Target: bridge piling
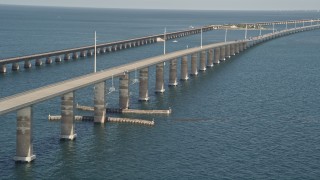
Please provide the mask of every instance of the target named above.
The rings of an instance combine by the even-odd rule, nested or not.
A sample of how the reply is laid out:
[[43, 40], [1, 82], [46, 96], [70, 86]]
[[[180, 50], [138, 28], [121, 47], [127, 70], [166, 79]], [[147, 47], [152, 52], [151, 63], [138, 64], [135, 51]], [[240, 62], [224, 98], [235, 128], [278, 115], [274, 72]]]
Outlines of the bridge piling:
[[52, 64], [52, 59], [49, 57], [47, 57], [45, 63], [48, 64]]
[[163, 62], [156, 65], [156, 81], [155, 92], [158, 93], [163, 93], [165, 91], [164, 86], [164, 64]]
[[12, 71], [18, 71], [20, 69], [19, 64], [20, 63], [15, 62], [17, 63], [12, 63]]
[[129, 95], [130, 91], [129, 93], [129, 75], [128, 73], [124, 73], [124, 74], [120, 76], [119, 81], [119, 108], [122, 109], [128, 109], [129, 107], [130, 96]]
[[242, 52], [244, 50], [243, 43], [239, 43], [239, 52]]
[[80, 54], [81, 59], [82, 58], [86, 57], [86, 51], [81, 51]]
[[243, 42], [243, 49], [245, 50], [249, 47], [249, 43], [245, 42]]
[[95, 84], [94, 89], [94, 123], [103, 123], [105, 122], [106, 114], [105, 108], [106, 110], [105, 103], [105, 94], [106, 84], [104, 80], [103, 82], [102, 82]]
[[27, 69], [31, 68], [31, 66], [32, 66], [30, 61], [28, 60], [27, 59], [24, 63], [24, 68]]
[[56, 64], [57, 63], [60, 63], [62, 61], [60, 56], [57, 56], [55, 59]]
[[201, 51], [200, 54], [200, 66], [199, 71], [206, 71], [206, 66], [207, 52], [205, 51]]
[[61, 134], [60, 139], [65, 140], [72, 140], [76, 138], [77, 136], [76, 132], [75, 134], [74, 119], [74, 92], [64, 94], [61, 98]]
[[172, 86], [176, 86], [178, 85], [177, 80], [177, 59], [174, 59], [170, 61], [170, 65], [169, 69], [170, 67], [169, 74], [169, 84], [167, 85]]
[[240, 53], [240, 45], [241, 44], [237, 43], [235, 45], [235, 53], [238, 54]]
[[33, 153], [33, 147], [32, 140], [33, 142], [32, 135], [32, 121], [33, 115], [32, 108], [31, 106], [23, 108], [17, 111], [17, 119], [16, 140], [16, 156], [14, 157], [14, 161], [26, 162], [30, 162], [36, 158], [36, 157]]
[[64, 56], [64, 60], [67, 61], [71, 59], [70, 55], [69, 54], [65, 54]]
[[195, 53], [191, 55], [191, 71], [190, 75], [194, 76], [198, 75], [198, 69], [197, 64], [198, 66], [198, 53]]
[[94, 52], [92, 50], [88, 50], [87, 53], [87, 55], [88, 57], [93, 56]]
[[101, 48], [100, 49], [100, 53], [102, 54], [106, 53], [106, 49], [107, 48], [103, 47]]
[[41, 59], [36, 59], [35, 64], [35, 66], [41, 66], [43, 62], [42, 61]]
[[80, 58], [79, 57], [77, 52], [73, 52], [72, 59], [76, 60], [76, 59]]
[[235, 44], [231, 44], [230, 47], [230, 55], [233, 56], [235, 55]]
[[148, 75], [149, 77], [148, 71], [148, 67], [144, 68], [140, 70], [139, 83], [139, 101], [147, 101], [149, 100], [148, 91]]
[[4, 64], [5, 65], [1, 65], [0, 69], [0, 73], [6, 73], [6, 65]]
[[181, 77], [180, 79], [184, 81], [185, 81], [189, 79], [188, 74], [188, 56], [183, 56], [181, 60]]
[[226, 56], [225, 54], [226, 58], [230, 58], [231, 57], [230, 52], [230, 48], [231, 50], [230, 44], [228, 45], [226, 45]]
[[220, 59], [221, 61], [225, 61], [226, 60], [225, 57], [226, 57], [225, 54], [226, 50], [225, 46], [221, 46], [220, 49]]
[[220, 47], [218, 47], [214, 49], [214, 64], [219, 64], [220, 63], [219, 58], [220, 60]]
[[207, 67], [213, 67], [213, 49], [209, 49], [208, 51], [207, 60]]

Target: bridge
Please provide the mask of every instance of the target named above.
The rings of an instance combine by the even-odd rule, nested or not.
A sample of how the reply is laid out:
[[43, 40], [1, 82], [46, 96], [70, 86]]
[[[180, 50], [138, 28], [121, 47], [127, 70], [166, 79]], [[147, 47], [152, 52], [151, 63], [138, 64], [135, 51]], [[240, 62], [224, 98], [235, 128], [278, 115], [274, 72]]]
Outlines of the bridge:
[[[135, 62], [115, 67], [98, 72], [89, 74], [29, 91], [0, 99], [0, 116], [13, 111], [17, 111], [16, 148], [16, 152], [15, 161], [30, 162], [36, 158], [33, 151], [32, 138], [32, 120], [33, 105], [50, 99], [56, 97], [61, 97], [61, 132], [60, 139], [72, 140], [76, 137], [74, 121], [75, 119], [74, 111], [75, 107], [74, 100], [74, 91], [94, 84], [94, 123], [104, 123], [106, 119], [106, 92], [105, 94], [106, 85], [105, 81], [114, 77], [119, 77], [119, 109], [128, 109], [130, 104], [129, 99], [129, 73], [139, 69], [139, 101], [149, 101], [148, 91], [149, 67], [156, 65], [156, 78], [155, 89], [156, 93], [165, 93], [164, 76], [164, 63], [169, 62], [168, 86], [178, 86], [177, 67], [178, 60], [181, 64], [180, 75], [179, 79], [184, 81], [188, 80], [189, 73], [192, 75], [197, 75], [199, 71], [203, 71], [242, 52], [251, 47], [264, 42], [280, 37], [309, 30], [320, 29], [320, 24], [312, 24], [312, 25], [295, 28], [287, 29], [251, 38], [238, 41], [226, 41], [178, 51], [158, 56], [140, 60]], [[188, 64], [191, 64], [190, 69]]]
[[[66, 61], [73, 59], [83, 58], [89, 56], [93, 56], [94, 52], [94, 45], [90, 46], [87, 46], [68, 49], [36, 54], [18, 57], [8, 58], [0, 60], [0, 73], [7, 73], [7, 64], [12, 64], [11, 68], [13, 72], [14, 71], [18, 71], [20, 68], [19, 62], [24, 62], [23, 68], [28, 69], [32, 67], [31, 61], [34, 61], [34, 66], [43, 66], [43, 59], [45, 59], [45, 64], [50, 64], [53, 62], [53, 58], [56, 63], [62, 62], [62, 57]], [[156, 43], [159, 39], [163, 39], [167, 40], [179, 38], [200, 33], [219, 29], [223, 29], [226, 25], [208, 25], [197, 28], [194, 28], [186, 30], [174, 32], [143, 37], [126, 40], [107, 43], [99, 44], [95, 47], [97, 48], [96, 53], [101, 54], [118, 51], [131, 48], [138, 47], [144, 45]], [[288, 24], [295, 24], [295, 29], [297, 26], [297, 24], [302, 24], [302, 27], [304, 27], [305, 23], [309, 23], [312, 27], [313, 24], [319, 24], [320, 20], [316, 19], [308, 20], [305, 19], [301, 20], [278, 21], [270, 22], [247, 23], [239, 24], [235, 24], [238, 26], [248, 26], [257, 27], [275, 25], [286, 25], [286, 30]]]

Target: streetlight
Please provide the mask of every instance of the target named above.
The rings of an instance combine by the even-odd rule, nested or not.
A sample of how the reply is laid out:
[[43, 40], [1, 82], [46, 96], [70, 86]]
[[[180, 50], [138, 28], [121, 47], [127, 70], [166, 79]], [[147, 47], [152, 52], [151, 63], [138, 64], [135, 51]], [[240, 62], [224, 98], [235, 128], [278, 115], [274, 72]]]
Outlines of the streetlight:
[[96, 73], [96, 58], [97, 54], [96, 45], [96, 30], [95, 33], [95, 39], [94, 52], [94, 73]]
[[247, 25], [246, 23], [245, 34], [245, 39], [247, 39]]
[[275, 24], [273, 22], [273, 34], [275, 31]]
[[262, 30], [260, 26], [260, 31], [259, 36], [263, 35], [262, 34]]
[[228, 29], [226, 27], [225, 34], [225, 42], [227, 42], [227, 35]]
[[203, 42], [203, 30], [201, 26], [201, 48], [202, 50]]
[[164, 33], [164, 54], [166, 54], [166, 28], [165, 26]]

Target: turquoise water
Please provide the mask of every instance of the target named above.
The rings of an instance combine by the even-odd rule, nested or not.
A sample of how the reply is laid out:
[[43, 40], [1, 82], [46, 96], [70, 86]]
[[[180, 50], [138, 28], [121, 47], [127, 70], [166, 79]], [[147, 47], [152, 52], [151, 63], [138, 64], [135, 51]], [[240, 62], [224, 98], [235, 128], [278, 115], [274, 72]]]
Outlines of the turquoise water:
[[[154, 67], [150, 67], [150, 100], [147, 104], [138, 102], [138, 83], [130, 86], [132, 108], [159, 109], [173, 108], [173, 115], [166, 117], [140, 116], [146, 119], [155, 119], [156, 125], [152, 127], [122, 124], [94, 125], [88, 122], [76, 122], [78, 138], [73, 142], [59, 142], [60, 122], [48, 122], [47, 114], [60, 114], [60, 99], [56, 98], [35, 105], [33, 127], [34, 149], [37, 159], [29, 164], [15, 164], [12, 159], [15, 154], [15, 112], [0, 116], [0, 179], [318, 179], [320, 172], [319, 164], [320, 160], [319, 92], [319, 49], [320, 31], [310, 31], [280, 38], [254, 47], [207, 71], [185, 82], [179, 82], [179, 86], [172, 88], [166, 87], [166, 92], [161, 95], [154, 94]], [[296, 19], [318, 18], [319, 14], [315, 12], [295, 12], [265, 11], [261, 12], [231, 11], [179, 11], [57, 8], [43, 8], [8, 6], [0, 6], [0, 58], [10, 57], [92, 44], [93, 31], [97, 29], [99, 42], [104, 42], [161, 33], [166, 26], [169, 31], [181, 30], [190, 26], [239, 22], [249, 22]], [[92, 72], [93, 60], [88, 58], [75, 61], [14, 72], [0, 75], [0, 97], [2, 97]], [[161, 54], [163, 49], [160, 43], [100, 56], [98, 56], [98, 70]], [[168, 51], [172, 51], [200, 45], [200, 35], [178, 39], [178, 43], [168, 42]], [[76, 91], [76, 101], [80, 104], [93, 105], [92, 86]], [[224, 31], [213, 31], [204, 34], [204, 45], [224, 40]], [[108, 107], [117, 107], [118, 91], [107, 95]], [[229, 31], [229, 39], [243, 39], [244, 31]], [[255, 31], [249, 31], [250, 36], [260, 34]], [[109, 88], [112, 81], [107, 81]], [[115, 80], [116, 88], [119, 81]]]

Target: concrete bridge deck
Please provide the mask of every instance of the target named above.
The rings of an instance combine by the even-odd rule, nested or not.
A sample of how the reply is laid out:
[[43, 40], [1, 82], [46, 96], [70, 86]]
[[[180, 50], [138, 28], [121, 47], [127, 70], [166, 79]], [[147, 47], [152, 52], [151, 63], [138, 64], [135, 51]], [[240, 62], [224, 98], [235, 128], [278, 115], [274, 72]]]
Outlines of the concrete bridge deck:
[[[94, 49], [94, 45], [90, 45], [92, 46], [87, 46], [75, 48], [61, 50], [49, 52], [30, 55], [24, 56], [15, 57], [3, 59], [0, 60], [0, 65], [18, 62], [29, 60], [38, 59], [55, 56], [67, 54], [70, 54], [74, 52], [78, 52], [92, 50]], [[195, 34], [200, 33], [201, 29], [205, 32], [219, 27], [221, 25], [213, 25], [209, 26], [204, 26], [200, 28], [196, 28], [180, 31], [168, 33], [166, 33], [166, 39], [172, 39], [192, 34]], [[108, 43], [99, 44], [98, 43], [97, 48], [110, 47], [117, 45], [145, 40], [151, 40], [151, 39], [156, 41], [157, 38], [164, 38], [164, 34], [157, 34], [159, 35], [154, 35], [142, 37], [131, 39], [121, 41], [117, 41]], [[180, 35], [184, 33], [188, 33], [184, 35]]]
[[129, 72], [140, 69], [139, 82], [139, 100], [144, 101], [148, 101], [148, 76], [149, 66], [156, 65], [156, 87], [155, 92], [160, 93], [164, 93], [164, 62], [169, 61], [169, 86], [177, 86], [177, 59], [181, 57], [181, 80], [187, 80], [189, 71], [188, 68], [188, 57], [191, 57], [191, 74], [196, 75], [198, 70], [205, 71], [207, 67], [211, 67], [220, 61], [224, 61], [234, 55], [241, 52], [250, 47], [268, 40], [298, 32], [316, 29], [320, 29], [320, 25], [314, 25], [297, 28], [288, 29], [240, 41], [221, 42], [194, 48], [182, 50], [154, 57], [149, 58], [97, 72], [43, 87], [0, 99], [0, 115], [17, 110], [16, 125], [16, 152], [15, 161], [30, 162], [37, 158], [33, 151], [32, 133], [33, 109], [33, 105], [40, 102], [59, 96], [61, 96], [61, 131], [60, 138], [64, 140], [72, 140], [76, 138], [74, 108], [75, 110], [74, 95], [75, 91], [90, 85], [94, 85], [94, 111], [93, 122], [102, 124], [106, 122], [106, 95], [105, 91], [106, 89], [105, 80], [109, 79], [115, 76], [119, 76], [119, 105], [120, 109], [128, 109], [130, 97], [129, 84]]
[[309, 28], [319, 28], [319, 26], [307, 26], [302, 28], [296, 29], [292, 29], [280, 31], [253, 38], [248, 40], [238, 41], [233, 41], [216, 43], [199, 47], [182, 50], [158, 56], [145, 59], [131, 63], [119, 66], [104, 70], [99, 72], [86, 75], [58, 83], [36, 89], [26, 92], [0, 99], [0, 115], [29, 106], [33, 104], [41, 102], [85, 87], [91, 85], [97, 84], [113, 77], [121, 75], [127, 72], [135, 71], [137, 69], [141, 69], [170, 60], [192, 54], [194, 53], [232, 44], [236, 44], [240, 42], [252, 43], [255, 44], [255, 41], [263, 41], [286, 34], [293, 32], [306, 30]]
[[200, 47], [192, 48], [154, 57], [134, 62], [129, 64], [123, 65], [108, 69], [95, 73], [93, 73], [76, 78], [47, 86], [12, 96], [6, 98], [0, 99], [0, 115], [5, 113], [23, 108], [23, 107], [38, 103], [47, 100], [64, 94], [68, 92], [83, 88], [87, 86], [96, 84], [99, 82], [104, 81], [113, 77], [121, 75], [125, 72], [129, 72], [133, 71], [147, 67], [176, 58], [194, 53], [200, 51], [215, 48], [220, 46], [225, 45], [236, 43], [236, 41], [227, 42], [217, 43], [205, 46], [201, 49]]
[[[35, 65], [39, 66], [43, 65], [41, 59], [47, 58], [46, 64], [51, 64], [52, 62], [51, 57], [56, 57], [56, 62], [61, 62], [61, 57], [59, 56], [64, 56], [64, 60], [76, 59], [80, 56], [81, 57], [89, 56], [93, 55], [94, 49], [94, 45], [90, 45], [92, 46], [87, 46], [75, 48], [61, 50], [49, 52], [30, 55], [17, 57], [7, 58], [0, 60], [0, 73], [6, 73], [6, 64], [13, 64], [12, 69], [14, 71], [18, 70], [19, 66], [17, 63], [25, 61], [24, 68], [30, 68], [32, 64], [28, 61], [36, 60]], [[158, 38], [164, 39], [173, 39], [186, 36], [200, 33], [217, 29], [221, 29], [222, 25], [211, 25], [207, 26], [204, 26], [197, 28], [163, 34], [154, 35], [137, 38], [126, 40], [107, 43], [99, 44], [97, 46], [97, 54], [102, 53], [115, 51], [130, 48], [147, 44], [156, 43]], [[278, 21], [270, 22], [248, 23], [237, 24], [240, 25], [258, 25], [263, 26], [277, 24], [275, 25], [282, 24], [305, 23], [318, 23], [320, 22], [319, 18], [315, 20], [300, 20]]]

